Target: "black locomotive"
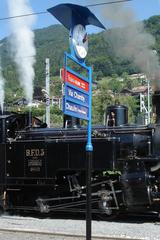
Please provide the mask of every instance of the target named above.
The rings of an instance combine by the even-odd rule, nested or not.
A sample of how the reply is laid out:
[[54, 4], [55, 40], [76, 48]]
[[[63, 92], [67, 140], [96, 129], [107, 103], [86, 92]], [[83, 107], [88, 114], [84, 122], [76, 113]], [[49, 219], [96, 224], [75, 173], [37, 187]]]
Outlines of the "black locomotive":
[[[84, 212], [86, 203], [86, 159], [85, 148], [87, 136], [86, 128], [81, 126], [78, 120], [66, 117], [63, 128], [48, 128], [37, 119], [23, 114], [7, 114], [0, 116], [0, 205], [2, 210], [25, 210], [38, 211], [44, 213], [61, 211], [70, 212]], [[156, 92], [153, 96], [153, 102], [157, 117], [156, 123], [148, 126], [133, 125], [129, 125], [127, 120], [128, 116], [127, 107], [120, 105], [111, 106], [107, 109], [106, 120], [106, 125], [93, 127], [92, 132], [92, 140], [94, 149], [92, 167], [92, 212], [96, 214], [102, 214], [106, 216], [111, 216], [120, 212], [154, 213], [159, 214], [160, 210], [160, 92]]]

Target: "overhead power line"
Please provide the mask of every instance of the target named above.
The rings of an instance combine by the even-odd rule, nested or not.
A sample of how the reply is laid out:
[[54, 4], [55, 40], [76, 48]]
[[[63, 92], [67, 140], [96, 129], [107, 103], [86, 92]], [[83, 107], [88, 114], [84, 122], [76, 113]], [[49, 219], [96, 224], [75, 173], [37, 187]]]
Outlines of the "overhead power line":
[[101, 3], [94, 4], [86, 5], [86, 7], [91, 7], [105, 5], [114, 4], [126, 2], [132, 1], [134, 0], [116, 0], [118, 1], [113, 1], [107, 2], [103, 3], [105, 2]]
[[4, 20], [8, 20], [18, 18], [27, 17], [35, 15], [47, 14], [49, 12], [43, 11], [45, 12], [38, 12], [27, 14], [13, 16], [2, 18], [0, 18], [0, 21]]
[[[35, 15], [39, 15], [48, 14], [48, 12], [46, 11], [41, 11], [43, 12], [38, 12], [27, 14], [12, 16], [8, 17], [0, 18], [0, 21], [8, 20], [13, 19], [27, 17]], [[134, 1], [132, 0], [116, 0], [118, 1], [113, 1], [100, 3], [87, 5], [84, 7], [93, 7], [105, 5], [120, 3]]]

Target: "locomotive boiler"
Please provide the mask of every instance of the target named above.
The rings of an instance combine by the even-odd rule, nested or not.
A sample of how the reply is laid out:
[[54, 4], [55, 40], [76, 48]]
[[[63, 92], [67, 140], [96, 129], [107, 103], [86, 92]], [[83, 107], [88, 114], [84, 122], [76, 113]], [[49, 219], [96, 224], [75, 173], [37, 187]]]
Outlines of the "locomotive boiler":
[[[0, 205], [1, 209], [6, 211], [11, 210], [37, 211], [43, 213], [63, 211], [64, 212], [85, 212], [86, 198], [86, 164], [85, 147], [87, 139], [87, 131], [85, 126], [81, 126], [79, 121], [65, 116], [64, 121], [64, 126], [61, 128], [49, 128], [35, 117], [29, 118], [27, 114], [6, 113], [0, 117]], [[156, 91], [153, 96], [153, 103], [156, 113], [156, 123], [148, 126], [128, 124], [128, 111], [126, 107], [118, 104], [107, 108], [105, 125], [99, 126], [93, 126], [92, 130], [93, 154], [91, 186], [92, 186], [92, 213], [107, 216], [111, 216], [118, 213], [141, 213], [145, 214], [154, 213], [159, 215], [160, 209], [160, 92]]]

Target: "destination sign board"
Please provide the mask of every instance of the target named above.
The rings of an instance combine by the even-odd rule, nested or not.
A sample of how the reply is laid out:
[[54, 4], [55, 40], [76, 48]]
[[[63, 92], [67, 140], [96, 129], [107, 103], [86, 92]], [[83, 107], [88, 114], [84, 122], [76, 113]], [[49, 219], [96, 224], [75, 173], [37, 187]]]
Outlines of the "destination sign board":
[[64, 81], [69, 83], [70, 84], [83, 90], [87, 92], [89, 92], [89, 83], [78, 77], [72, 73], [68, 71], [65, 71], [63, 68], [62, 77]]
[[[65, 53], [64, 64], [64, 68], [62, 68], [60, 73], [63, 81], [64, 82], [63, 87], [63, 113], [66, 115], [72, 116], [73, 117], [90, 121], [91, 109], [91, 78], [91, 68], [86, 66], [84, 63], [78, 62], [73, 58], [71, 54]], [[72, 70], [68, 64], [71, 60], [74, 64]], [[75, 66], [77, 63], [79, 68], [79, 72], [75, 71]], [[82, 74], [78, 73], [82, 71]]]
[[89, 102], [89, 98], [88, 94], [82, 93], [84, 92], [79, 91], [76, 89], [72, 88], [68, 86], [66, 86], [66, 93], [65, 93], [67, 98], [70, 98], [70, 100], [75, 101], [77, 101], [79, 104], [86, 105], [88, 106]]
[[76, 103], [71, 102], [67, 100], [65, 101], [65, 105], [64, 107], [65, 111], [64, 113], [71, 116], [87, 120], [89, 119], [89, 109], [87, 107], [80, 105]]

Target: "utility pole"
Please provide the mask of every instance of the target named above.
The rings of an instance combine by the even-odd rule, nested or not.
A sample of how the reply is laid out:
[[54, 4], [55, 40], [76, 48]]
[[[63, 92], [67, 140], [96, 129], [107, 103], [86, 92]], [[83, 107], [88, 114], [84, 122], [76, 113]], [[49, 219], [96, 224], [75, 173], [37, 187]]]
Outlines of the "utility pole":
[[148, 99], [148, 112], [147, 110], [148, 116], [148, 123], [149, 125], [151, 121], [150, 114], [151, 110], [150, 112], [151, 108], [150, 110], [150, 81], [151, 80], [147, 79], [147, 87], [148, 91], [147, 95]]
[[147, 87], [147, 108], [145, 105], [145, 95], [141, 93], [140, 94], [140, 112], [144, 112], [145, 114], [145, 122], [146, 126], [148, 124], [150, 124], [151, 120], [151, 115], [150, 117], [151, 112], [150, 99], [150, 81], [147, 77], [146, 79]]
[[50, 59], [48, 58], [47, 57], [45, 61], [46, 65], [46, 122], [48, 127], [50, 128]]

